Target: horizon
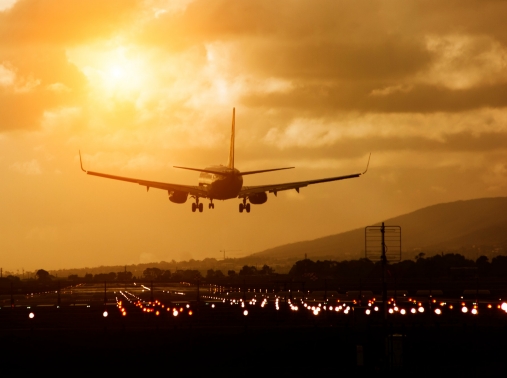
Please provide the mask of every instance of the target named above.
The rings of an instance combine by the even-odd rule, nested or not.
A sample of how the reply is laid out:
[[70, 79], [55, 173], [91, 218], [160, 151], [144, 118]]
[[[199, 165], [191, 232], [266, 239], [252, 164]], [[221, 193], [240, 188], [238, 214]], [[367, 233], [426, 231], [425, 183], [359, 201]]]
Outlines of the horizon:
[[[0, 171], [2, 182], [0, 189], [0, 266], [9, 271], [31, 271], [50, 265], [56, 270], [71, 266], [129, 265], [157, 261], [221, 258], [223, 249], [248, 255], [290, 243], [306, 241], [350, 231], [440, 203], [504, 196], [507, 188], [507, 32], [503, 26], [507, 2], [448, 1], [332, 1], [273, 3], [266, 0], [250, 3], [225, 0], [123, 0], [78, 2], [70, 0], [0, 0]], [[88, 176], [80, 170], [78, 150], [82, 151], [86, 169], [108, 174], [196, 186], [198, 175], [172, 166], [203, 167], [227, 163], [231, 110], [236, 109], [235, 166], [243, 171], [293, 166], [297, 169], [245, 176], [244, 186], [317, 179], [362, 172], [371, 151], [368, 173], [356, 179], [324, 183], [268, 196], [267, 204], [253, 205], [251, 214], [238, 214], [238, 200], [214, 201], [215, 209], [198, 214], [190, 212], [191, 199], [181, 205], [169, 202], [165, 190], [146, 190], [140, 185]]]

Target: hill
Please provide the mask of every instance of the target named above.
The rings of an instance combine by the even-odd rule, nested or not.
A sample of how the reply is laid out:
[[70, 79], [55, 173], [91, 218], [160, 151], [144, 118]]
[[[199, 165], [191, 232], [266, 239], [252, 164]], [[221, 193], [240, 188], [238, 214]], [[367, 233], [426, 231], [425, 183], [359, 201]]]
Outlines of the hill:
[[[486, 198], [438, 204], [417, 210], [408, 214], [385, 220], [386, 225], [402, 226], [402, 259], [409, 259], [422, 252], [428, 254], [456, 251], [473, 258], [482, 255], [493, 255], [507, 252], [507, 196], [497, 198]], [[288, 244], [272, 248], [253, 254], [252, 257], [291, 258], [304, 258], [305, 254], [312, 259], [331, 259], [335, 260], [354, 259], [364, 257], [364, 228], [349, 231], [312, 240]], [[381, 221], [375, 225], [381, 225]]]

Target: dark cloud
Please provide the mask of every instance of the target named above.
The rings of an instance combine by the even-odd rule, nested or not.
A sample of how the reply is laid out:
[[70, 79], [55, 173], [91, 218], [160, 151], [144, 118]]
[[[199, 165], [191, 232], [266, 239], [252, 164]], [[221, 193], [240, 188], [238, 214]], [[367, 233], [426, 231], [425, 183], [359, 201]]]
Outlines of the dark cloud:
[[274, 107], [289, 107], [301, 110], [300, 115], [306, 115], [327, 114], [338, 111], [385, 112], [411, 112], [422, 113], [445, 112], [457, 112], [486, 107], [507, 107], [507, 84], [490, 85], [460, 90], [455, 90], [438, 86], [422, 85], [415, 86], [411, 90], [395, 92], [384, 96], [371, 96], [372, 87], [367, 84], [356, 83], [352, 85], [300, 85], [289, 92], [279, 93], [246, 94], [242, 99], [242, 103], [247, 106]]

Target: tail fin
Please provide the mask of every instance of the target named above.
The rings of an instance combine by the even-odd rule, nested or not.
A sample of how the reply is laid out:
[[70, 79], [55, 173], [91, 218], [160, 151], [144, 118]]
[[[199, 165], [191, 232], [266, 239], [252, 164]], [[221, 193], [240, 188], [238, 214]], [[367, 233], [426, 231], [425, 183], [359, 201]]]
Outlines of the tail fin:
[[230, 149], [229, 154], [228, 165], [227, 163], [228, 168], [234, 169], [234, 152], [235, 132], [235, 108], [233, 108], [232, 123], [231, 137], [230, 144]]

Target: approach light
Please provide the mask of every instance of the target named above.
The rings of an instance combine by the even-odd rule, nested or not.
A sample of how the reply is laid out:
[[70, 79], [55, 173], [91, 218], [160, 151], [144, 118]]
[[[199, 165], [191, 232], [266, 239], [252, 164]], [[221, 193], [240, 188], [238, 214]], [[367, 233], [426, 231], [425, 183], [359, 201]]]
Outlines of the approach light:
[[424, 311], [424, 309], [422, 306], [418, 308], [418, 311], [421, 313], [425, 312]]
[[505, 302], [503, 303], [502, 303], [500, 308], [504, 311], [507, 312], [507, 303]]
[[32, 312], [29, 313], [29, 318], [32, 319], [35, 317], [34, 313]]
[[365, 312], [366, 315], [370, 315], [371, 312], [370, 309], [366, 309]]
[[174, 317], [178, 316], [179, 313], [176, 309], [175, 311], [174, 309], [173, 314]]
[[243, 312], [243, 315], [246, 316], [248, 315], [248, 310], [245, 309]]
[[471, 311], [471, 312], [473, 315], [477, 315], [478, 314], [478, 310], [475, 308], [474, 307]]
[[441, 315], [442, 311], [438, 308], [437, 307], [434, 311], [436, 315]]
[[103, 312], [103, 316], [105, 319], [108, 315], [108, 312], [106, 311]]
[[463, 305], [462, 310], [463, 313], [467, 313], [468, 311], [468, 309], [465, 305], [464, 307]]

